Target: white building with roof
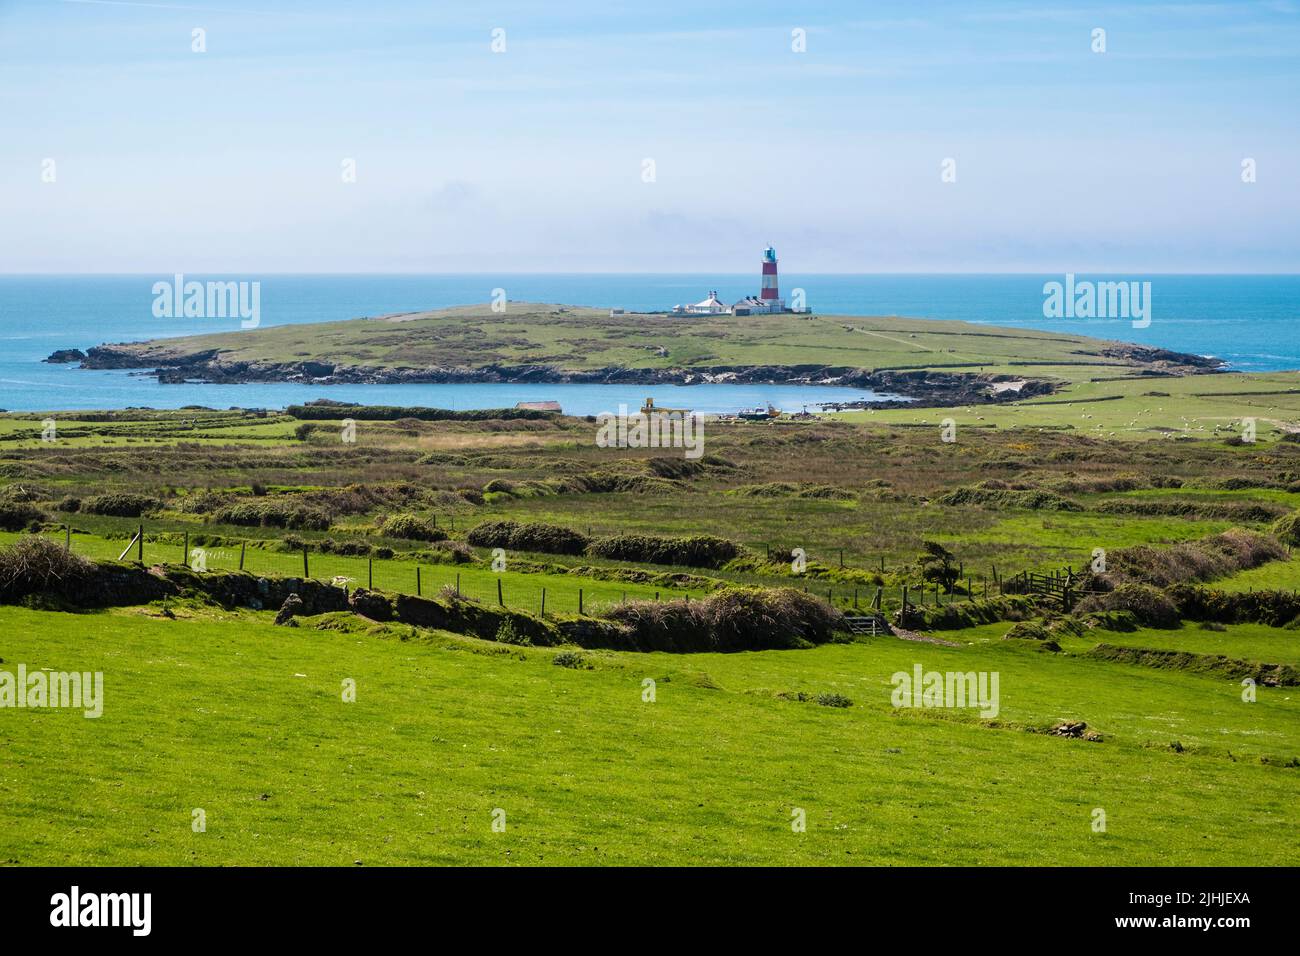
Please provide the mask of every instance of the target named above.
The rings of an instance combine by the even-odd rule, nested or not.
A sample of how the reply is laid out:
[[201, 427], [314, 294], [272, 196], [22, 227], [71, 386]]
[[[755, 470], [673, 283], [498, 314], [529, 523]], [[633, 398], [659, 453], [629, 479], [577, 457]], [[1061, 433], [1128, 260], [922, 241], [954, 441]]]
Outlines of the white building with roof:
[[731, 313], [731, 308], [719, 300], [716, 291], [711, 291], [706, 299], [694, 304], [685, 306], [679, 305], [674, 307], [673, 312], [677, 314], [706, 315], [722, 315]]

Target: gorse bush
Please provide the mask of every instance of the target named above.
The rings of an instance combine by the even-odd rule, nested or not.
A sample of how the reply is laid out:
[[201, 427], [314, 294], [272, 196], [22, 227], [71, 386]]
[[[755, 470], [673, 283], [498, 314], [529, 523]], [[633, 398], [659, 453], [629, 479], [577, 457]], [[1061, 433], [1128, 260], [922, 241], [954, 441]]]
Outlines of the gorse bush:
[[847, 708], [852, 706], [852, 700], [845, 696], [837, 693], [822, 693], [817, 695], [815, 699], [816, 703], [822, 706], [838, 708]]
[[81, 512], [90, 514], [123, 517], [139, 517], [160, 507], [160, 502], [155, 498], [145, 495], [130, 493], [111, 493], [91, 497], [84, 500], [81, 505]]
[[497, 642], [510, 645], [530, 646], [533, 641], [527, 635], [519, 633], [511, 619], [506, 619], [500, 625], [494, 638]]
[[34, 535], [21, 537], [10, 546], [0, 550], [0, 601], [34, 593], [54, 592], [66, 594], [71, 592], [90, 577], [93, 567], [90, 562], [66, 550], [54, 541]]
[[1231, 529], [1222, 533], [1164, 548], [1145, 546], [1117, 549], [1107, 554], [1107, 571], [1097, 577], [1103, 586], [1135, 582], [1165, 587], [1178, 583], [1211, 580], [1288, 557], [1286, 550], [1275, 538], [1242, 529]]
[[1199, 621], [1210, 621], [1224, 624], [1239, 623], [1257, 623], [1275, 627], [1286, 626], [1300, 618], [1300, 595], [1290, 590], [1231, 592], [1188, 585], [1177, 585], [1166, 591], [1184, 619]]
[[847, 627], [842, 613], [807, 593], [787, 588], [729, 588], [697, 601], [634, 601], [612, 606], [604, 612], [604, 617], [626, 627], [638, 649], [682, 652], [787, 649], [827, 643]]
[[957, 489], [936, 499], [941, 504], [952, 506], [974, 505], [1004, 509], [1021, 509], [1067, 511], [1083, 511], [1083, 506], [1054, 492], [1038, 490], [1019, 490], [971, 487]]
[[1294, 547], [1300, 546], [1300, 511], [1285, 515], [1277, 520], [1272, 526], [1271, 531], [1277, 538], [1287, 545]]
[[30, 504], [8, 502], [0, 504], [0, 530], [9, 531], [21, 531], [44, 520], [45, 514]]
[[707, 535], [684, 537], [663, 537], [635, 534], [625, 534], [603, 538], [591, 543], [587, 550], [589, 554], [607, 559], [691, 567], [718, 568], [737, 557], [741, 552], [737, 545], [725, 539]]
[[828, 485], [812, 485], [787, 482], [770, 482], [765, 484], [745, 485], [729, 490], [726, 494], [739, 497], [764, 498], [785, 498], [789, 497], [816, 500], [850, 500], [859, 496], [856, 492]]
[[179, 500], [175, 506], [179, 511], [189, 514], [209, 514], [228, 504], [235, 500], [233, 495], [205, 490], [187, 495]]
[[212, 520], [218, 523], [246, 526], [257, 526], [293, 529], [327, 530], [331, 524], [330, 516], [322, 511], [290, 503], [284, 503], [266, 499], [259, 499], [230, 505], [219, 509], [212, 516]]
[[430, 547], [414, 553], [419, 560], [435, 563], [456, 564], [472, 563], [477, 559], [473, 551], [465, 542], [447, 540], [430, 542]]
[[401, 513], [387, 517], [380, 526], [380, 532], [383, 536], [423, 541], [435, 541], [447, 538], [447, 533], [433, 526], [418, 516], [408, 513]]
[[1280, 504], [1224, 501], [1217, 502], [1197, 501], [1130, 499], [1117, 499], [1100, 503], [1095, 510], [1110, 514], [1129, 514], [1149, 516], [1171, 516], [1212, 520], [1223, 520], [1247, 522], [1271, 522], [1287, 511], [1286, 507]]
[[1159, 628], [1177, 628], [1180, 624], [1180, 614], [1178, 608], [1168, 595], [1153, 586], [1137, 583], [1125, 583], [1108, 593], [1091, 595], [1077, 605], [1075, 610], [1080, 616], [1092, 612], [1128, 611], [1141, 625]]
[[587, 548], [588, 538], [579, 532], [563, 527], [540, 523], [521, 523], [507, 520], [486, 522], [477, 526], [467, 534], [466, 539], [469, 544], [479, 547], [497, 547], [520, 551], [526, 551], [568, 555], [582, 555]]
[[555, 654], [552, 660], [552, 665], [575, 669], [586, 669], [588, 665], [587, 657], [579, 652], [570, 650], [561, 650]]

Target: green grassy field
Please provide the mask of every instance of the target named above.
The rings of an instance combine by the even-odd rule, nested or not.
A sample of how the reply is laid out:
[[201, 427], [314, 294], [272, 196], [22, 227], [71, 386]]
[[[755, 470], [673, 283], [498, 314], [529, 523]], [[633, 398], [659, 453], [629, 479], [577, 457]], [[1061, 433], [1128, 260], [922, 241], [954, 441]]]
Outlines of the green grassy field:
[[1290, 372], [1159, 377], [1107, 374], [1097, 368], [1061, 367], [1032, 368], [1032, 375], [1060, 382], [1060, 389], [1050, 396], [1005, 404], [964, 406], [957, 408], [885, 409], [837, 413], [837, 417], [850, 421], [888, 425], [929, 423], [937, 430], [942, 419], [952, 417], [960, 434], [962, 428], [1055, 429], [1105, 439], [1225, 438], [1243, 434], [1243, 422], [1253, 418], [1257, 437], [1293, 430], [1300, 419], [1300, 373]]
[[[68, 710], [0, 711], [0, 861], [10, 864], [142, 864], [915, 864], [1041, 863], [1262, 865], [1293, 863], [1300, 848], [1296, 770], [1276, 764], [1300, 751], [1300, 695], [1262, 687], [1257, 703], [1243, 704], [1232, 682], [1058, 656], [996, 644], [946, 648], [887, 639], [807, 651], [692, 656], [589, 654], [590, 670], [555, 667], [550, 650], [510, 648], [434, 632], [403, 640], [408, 628], [361, 627], [351, 631], [273, 628], [266, 613], [163, 620], [138, 611], [74, 615], [0, 608], [0, 654], [6, 664], [104, 672], [104, 716], [94, 720]], [[928, 669], [995, 670], [1001, 673], [1001, 727], [891, 708], [889, 675], [919, 663]], [[1086, 720], [1107, 738], [1097, 744], [1025, 732], [1063, 718]], [[778, 694], [843, 693], [854, 706], [836, 709]], [[806, 811], [806, 833], [790, 827], [795, 808]], [[355, 680], [356, 702], [341, 699], [344, 679]], [[206, 814], [206, 833], [191, 829], [194, 809]], [[642, 701], [646, 677], [656, 680], [654, 703]], [[1106, 832], [1092, 830], [1096, 808], [1105, 810]], [[496, 809], [504, 811], [505, 832], [491, 828]]]
[[974, 371], [998, 371], [1057, 363], [1123, 371], [1131, 367], [1101, 350], [1116, 343], [1074, 335], [900, 317], [856, 317], [811, 315], [697, 316], [686, 318], [660, 314], [610, 315], [608, 310], [532, 303], [510, 303], [503, 314], [484, 304], [427, 312], [306, 325], [287, 325], [235, 332], [161, 339], [133, 346], [130, 351], [147, 363], [165, 364], [177, 357], [217, 349], [224, 361], [295, 362], [309, 359], [370, 368], [481, 367], [496, 364], [540, 364], [575, 370], [616, 366], [643, 369], [749, 365], [820, 365], [873, 369], [946, 368]]
[[[1276, 865], [1300, 859], [1300, 687], [1261, 685], [1253, 703], [1225, 673], [1104, 658], [1095, 645], [1216, 655], [1259, 664], [1300, 666], [1300, 630], [1254, 624], [1101, 630], [1047, 642], [1003, 639], [1019, 616], [1048, 620], [1045, 605], [981, 626], [936, 625], [934, 644], [886, 636], [795, 651], [671, 654], [522, 647], [336, 613], [277, 628], [268, 609], [224, 610], [189, 592], [159, 604], [77, 614], [28, 594], [0, 608], [0, 666], [104, 672], [105, 716], [93, 721], [67, 710], [0, 710], [0, 864], [951, 864]], [[139, 525], [146, 526], [145, 566], [180, 564], [186, 534], [214, 571], [239, 565], [259, 575], [299, 577], [306, 546], [311, 577], [396, 592], [432, 594], [455, 581], [474, 599], [536, 614], [544, 587], [552, 626], [576, 615], [579, 588], [589, 620], [623, 599], [702, 597], [727, 584], [802, 587], [843, 607], [881, 587], [887, 613], [924, 579], [926, 554], [940, 544], [977, 595], [999, 573], [1085, 567], [1098, 547], [1115, 555], [1139, 546], [1211, 556], [1205, 541], [1228, 531], [1266, 556], [1201, 574], [1190, 557], [1177, 566], [1188, 579], [1233, 592], [1300, 588], [1300, 561], [1289, 556], [1278, 521], [1300, 505], [1300, 443], [1282, 439], [1289, 405], [1259, 418], [1259, 442], [1235, 443], [1238, 398], [1287, 378], [1205, 375], [1086, 383], [1096, 367], [1034, 366], [1075, 386], [1130, 390], [1117, 401], [856, 413], [820, 420], [709, 426], [704, 458], [596, 446], [591, 423], [564, 416], [531, 421], [358, 421], [356, 444], [341, 443], [337, 423], [233, 410], [56, 414], [57, 441], [41, 440], [43, 414], [0, 415], [0, 551], [33, 530], [88, 558], [118, 558]], [[498, 575], [489, 548], [468, 546], [470, 528], [498, 519], [555, 524], [594, 541], [611, 535], [718, 536], [741, 547], [741, 558], [722, 567], [669, 567], [644, 560], [512, 551]], [[999, 674], [999, 713], [892, 707], [891, 675], [923, 669]], [[917, 342], [934, 351], [952, 329], [894, 340], [847, 330], [900, 363]], [[406, 513], [449, 536], [443, 543], [386, 536], [387, 519]], [[1048, 734], [1061, 721], [1085, 721], [1100, 743]], [[726, 359], [752, 360], [766, 348], [761, 326]], [[1144, 397], [1147, 390], [1235, 391], [1233, 396]], [[938, 420], [950, 413], [960, 421], [956, 443], [939, 441]], [[787, 558], [797, 546], [811, 563], [802, 577]], [[566, 335], [564, 315], [536, 335]], [[557, 653], [576, 654], [581, 667], [554, 666]], [[822, 706], [819, 695], [840, 695], [851, 707]], [[194, 809], [205, 811], [206, 832], [190, 829]], [[791, 830], [795, 810], [806, 813], [807, 832]], [[356, 702], [343, 701], [343, 681], [356, 681]], [[644, 679], [654, 679], [655, 701], [642, 700]], [[1079, 343], [1044, 341], [1063, 355]], [[970, 611], [960, 592], [942, 599]]]

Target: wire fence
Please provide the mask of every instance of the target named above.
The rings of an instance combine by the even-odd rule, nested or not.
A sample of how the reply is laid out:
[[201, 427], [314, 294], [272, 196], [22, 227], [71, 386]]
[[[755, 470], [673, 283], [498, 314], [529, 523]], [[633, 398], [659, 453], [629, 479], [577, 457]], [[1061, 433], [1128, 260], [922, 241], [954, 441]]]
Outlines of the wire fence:
[[[185, 565], [194, 570], [243, 570], [256, 575], [310, 578], [346, 586], [423, 596], [437, 596], [444, 588], [467, 599], [536, 613], [587, 613], [598, 606], [637, 600], [693, 600], [706, 596], [707, 590], [647, 585], [639, 582], [606, 581], [577, 575], [509, 571], [509, 560], [501, 571], [470, 565], [420, 563], [407, 559], [343, 555], [310, 550], [290, 551], [225, 543], [213, 546], [194, 544], [187, 533], [168, 531], [151, 534], [142, 524], [129, 540], [85, 534], [55, 533], [58, 539], [76, 553], [93, 558], [111, 558], [153, 564]], [[844, 611], [881, 611], [902, 605], [939, 606], [994, 597], [1003, 593], [1003, 580], [993, 568], [992, 577], [956, 579], [948, 588], [932, 583], [903, 584], [887, 587], [793, 578], [783, 585], [797, 587]]]
[[413, 560], [342, 555], [311, 551], [287, 551], [227, 544], [212, 546], [192, 544], [186, 535], [172, 532], [136, 534], [127, 540], [68, 533], [50, 536], [83, 557], [119, 559], [150, 564], [184, 565], [195, 571], [242, 570], [255, 575], [308, 578], [349, 587], [433, 597], [445, 589], [467, 599], [535, 613], [587, 613], [600, 606], [636, 600], [695, 600], [705, 595], [701, 589], [656, 587], [636, 582], [605, 581], [578, 575], [523, 572], [501, 571], [466, 565], [418, 563]]

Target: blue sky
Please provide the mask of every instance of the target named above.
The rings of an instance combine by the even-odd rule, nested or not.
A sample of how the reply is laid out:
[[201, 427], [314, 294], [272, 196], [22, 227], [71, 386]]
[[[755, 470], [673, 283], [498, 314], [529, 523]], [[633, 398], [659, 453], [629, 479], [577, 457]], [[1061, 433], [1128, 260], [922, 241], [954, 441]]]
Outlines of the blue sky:
[[[84, 0], [0, 0], [0, 272], [752, 271], [758, 248], [773, 242], [786, 269], [807, 272], [1296, 272], [1300, 263], [1300, 6], [1295, 3], [778, 3], [764, 2], [613, 4], [322, 2], [109, 3]], [[1242, 183], [1241, 162], [1255, 159], [1257, 182]], [[1106, 52], [1093, 53], [1093, 29], [1106, 30]], [[206, 52], [192, 52], [193, 29], [205, 30]], [[942, 182], [943, 160], [955, 159], [956, 182]], [[505, 52], [492, 52], [492, 30], [505, 30]], [[791, 49], [794, 29], [806, 31], [806, 52]], [[356, 182], [342, 182], [345, 159], [356, 161]], [[654, 182], [644, 182], [644, 160], [654, 160]]]

